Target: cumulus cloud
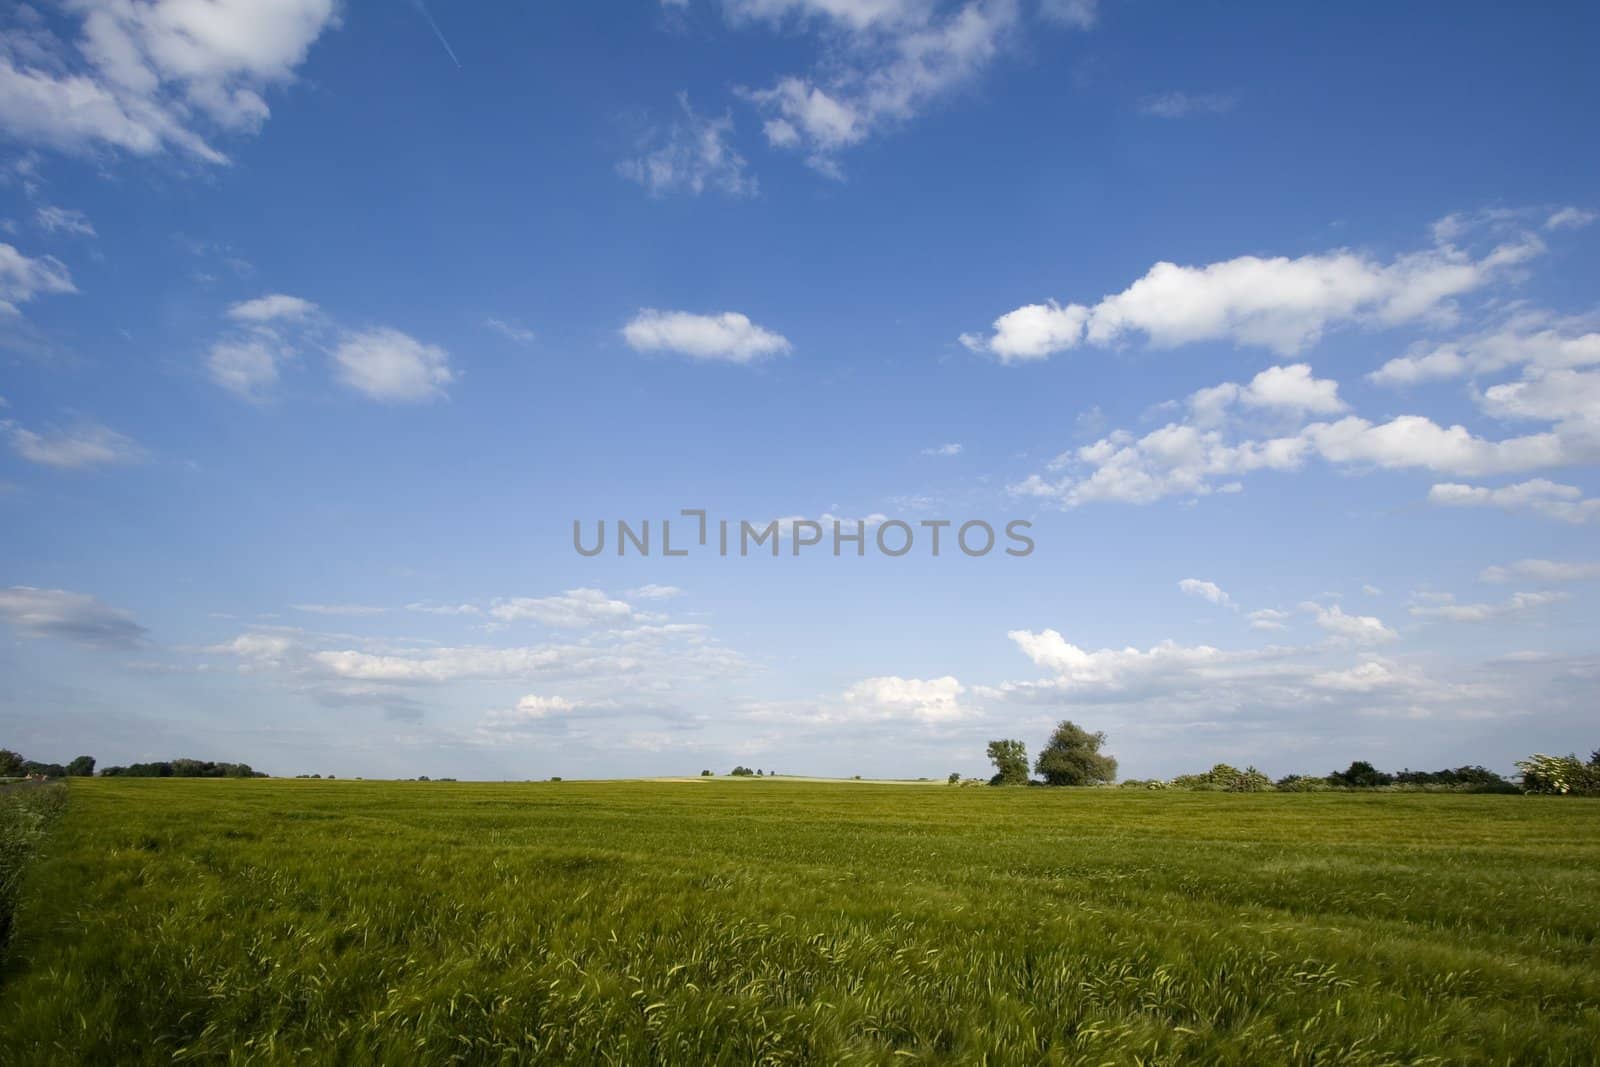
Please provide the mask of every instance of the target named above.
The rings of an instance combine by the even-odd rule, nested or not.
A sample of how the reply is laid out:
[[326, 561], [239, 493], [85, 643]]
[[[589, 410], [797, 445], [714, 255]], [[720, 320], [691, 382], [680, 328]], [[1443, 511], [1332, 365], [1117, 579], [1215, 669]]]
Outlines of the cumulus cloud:
[[212, 132], [243, 134], [256, 132], [270, 114], [263, 93], [291, 82], [316, 38], [337, 21], [334, 0], [286, 0], [270, 4], [234, 0], [194, 3], [189, 0], [79, 0], [67, 9], [79, 20], [77, 39], [70, 44], [56, 37], [30, 8], [15, 11], [0, 52], [0, 128], [16, 140], [80, 153], [110, 148], [148, 157], [173, 149], [207, 163], [226, 163], [226, 156], [208, 142]]
[[700, 194], [710, 189], [733, 196], [754, 196], [759, 190], [757, 179], [746, 172], [746, 160], [730, 143], [734, 127], [732, 116], [708, 117], [695, 112], [686, 93], [678, 93], [679, 116], [669, 127], [652, 131], [640, 146], [641, 154], [618, 164], [618, 173], [642, 186], [654, 197], [674, 193]]
[[1318, 340], [1326, 330], [1343, 325], [1385, 326], [1450, 315], [1452, 299], [1480, 288], [1544, 250], [1537, 237], [1524, 233], [1478, 257], [1447, 242], [1384, 262], [1362, 251], [1338, 250], [1293, 258], [1245, 256], [1197, 267], [1161, 261], [1127, 288], [1090, 305], [1046, 303], [1026, 305], [995, 319], [990, 337], [967, 333], [960, 338], [970, 349], [992, 351], [1004, 364], [1040, 358], [1084, 344], [1106, 347], [1136, 334], [1162, 349], [1202, 341], [1225, 341], [1291, 354]]
[[1573, 524], [1580, 524], [1600, 518], [1600, 498], [1586, 498], [1578, 487], [1554, 482], [1543, 477], [1495, 488], [1458, 483], [1438, 483], [1431, 487], [1428, 499], [1433, 504], [1450, 507], [1491, 507], [1510, 512], [1526, 511]]
[[1254, 630], [1267, 631], [1281, 631], [1287, 629], [1287, 620], [1291, 617], [1290, 613], [1275, 609], [1259, 609], [1248, 614], [1250, 628]]
[[1421, 347], [1410, 354], [1390, 360], [1367, 377], [1376, 384], [1401, 387], [1461, 377], [1486, 375], [1521, 365], [1542, 372], [1554, 372], [1600, 364], [1600, 331], [1591, 330], [1586, 319], [1553, 319], [1539, 312], [1522, 312], [1492, 330], [1477, 333], [1443, 344]]
[[747, 364], [766, 356], [787, 353], [791, 347], [787, 338], [755, 324], [742, 313], [697, 314], [683, 311], [664, 311], [647, 308], [642, 310], [621, 330], [625, 341], [638, 352], [668, 351], [688, 356], [696, 360], [719, 361]]
[[555, 628], [578, 628], [604, 623], [616, 623], [630, 620], [635, 615], [632, 607], [624, 601], [614, 599], [598, 589], [576, 588], [555, 596], [535, 598], [519, 597], [496, 599], [489, 609], [489, 615], [500, 622], [535, 621]]
[[[1196, 497], [1240, 489], [1240, 476], [1262, 471], [1298, 471], [1312, 457], [1341, 468], [1425, 471], [1466, 476], [1504, 474], [1591, 461], [1600, 456], [1600, 435], [1581, 399], [1570, 405], [1553, 392], [1498, 393], [1494, 401], [1533, 417], [1561, 419], [1551, 430], [1499, 439], [1480, 437], [1461, 425], [1442, 426], [1421, 415], [1400, 415], [1380, 424], [1352, 414], [1333, 421], [1316, 421], [1275, 437], [1255, 438], [1242, 434], [1241, 409], [1248, 408], [1301, 417], [1344, 410], [1334, 381], [1314, 378], [1309, 366], [1300, 364], [1265, 370], [1246, 385], [1227, 383], [1194, 392], [1188, 399], [1189, 418], [1137, 436], [1123, 429], [1055, 457], [1045, 473], [1035, 473], [1010, 487], [1013, 493], [1051, 500], [1069, 508], [1095, 501], [1148, 503], [1172, 496]], [[1467, 503], [1480, 501], [1454, 498], [1438, 502]], [[1575, 385], [1571, 397], [1588, 395]]]
[[232, 304], [227, 310], [226, 317], [240, 326], [231, 333], [215, 341], [207, 352], [206, 371], [214, 384], [246, 399], [259, 399], [272, 390], [280, 379], [282, 367], [298, 355], [295, 339], [304, 333], [304, 328], [316, 321], [320, 314], [317, 305], [303, 298], [281, 293], [275, 293]]
[[303, 298], [279, 293], [275, 293], [230, 305], [227, 311], [227, 317], [234, 320], [251, 323], [263, 323], [278, 320], [301, 320], [318, 312], [317, 304]]
[[1213, 604], [1221, 606], [1232, 606], [1233, 602], [1230, 596], [1215, 583], [1208, 581], [1191, 578], [1185, 578], [1178, 583], [1178, 587], [1184, 594], [1206, 600]]
[[1312, 614], [1317, 625], [1338, 638], [1360, 644], [1384, 643], [1398, 639], [1398, 633], [1374, 616], [1364, 616], [1349, 614], [1337, 605], [1329, 607], [1308, 601], [1302, 608]]
[[20, 313], [18, 307], [41, 295], [68, 294], [78, 292], [64, 263], [50, 256], [31, 258], [23, 254], [10, 244], [0, 242], [0, 319]]
[[146, 457], [143, 448], [130, 438], [105, 426], [91, 423], [81, 423], [69, 428], [49, 430], [41, 434], [12, 423], [0, 423], [0, 427], [8, 431], [13, 449], [25, 459], [31, 462], [56, 468], [73, 470], [141, 462]]
[[949, 676], [931, 679], [904, 678], [896, 676], [883, 676], [864, 679], [850, 687], [843, 695], [845, 717], [852, 721], [903, 720], [933, 724], [946, 723], [969, 717], [975, 713], [962, 705], [961, 698], [966, 690], [958, 680]]
[[1338, 383], [1330, 379], [1316, 379], [1309, 364], [1274, 366], [1260, 372], [1247, 384], [1225, 383], [1195, 392], [1189, 399], [1189, 405], [1197, 421], [1213, 423], [1221, 420], [1232, 406], [1300, 414], [1328, 415], [1342, 412], [1347, 407], [1338, 396]]
[[422, 342], [397, 329], [379, 327], [345, 335], [333, 352], [337, 377], [343, 384], [372, 399], [384, 402], [407, 403], [427, 401], [443, 395], [445, 388], [457, 378], [450, 366], [448, 353], [441, 347]]
[[0, 587], [0, 618], [25, 636], [37, 638], [56, 638], [95, 648], [133, 648], [145, 643], [146, 631], [129, 613], [106, 605], [89, 595], [57, 589], [44, 589], [25, 586]]

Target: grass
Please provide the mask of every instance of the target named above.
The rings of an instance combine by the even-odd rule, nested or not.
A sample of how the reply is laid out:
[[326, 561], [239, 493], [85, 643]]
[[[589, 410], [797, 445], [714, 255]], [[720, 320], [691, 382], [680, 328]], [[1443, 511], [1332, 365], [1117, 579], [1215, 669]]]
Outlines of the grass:
[[135, 780], [74, 780], [69, 808], [25, 884], [11, 961], [0, 988], [0, 1059], [18, 1063], [111, 1062], [833, 1063], [1594, 1063], [1600, 1030], [1600, 800], [1421, 794], [1222, 795], [1068, 790], [927, 789], [778, 780], [519, 784]]

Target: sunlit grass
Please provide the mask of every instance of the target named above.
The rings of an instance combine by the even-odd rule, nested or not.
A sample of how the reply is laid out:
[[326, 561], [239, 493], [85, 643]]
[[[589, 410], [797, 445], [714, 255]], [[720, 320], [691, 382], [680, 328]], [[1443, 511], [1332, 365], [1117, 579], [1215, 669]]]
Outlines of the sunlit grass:
[[118, 1062], [232, 1058], [284, 1062], [821, 1063], [1328, 1063], [1593, 1062], [1600, 1035], [1600, 802], [1563, 798], [1405, 794], [1230, 795], [1101, 790], [916, 788], [776, 781], [522, 784], [132, 780], [73, 781], [69, 809], [26, 884], [10, 971], [0, 989], [0, 1054], [24, 1062]]

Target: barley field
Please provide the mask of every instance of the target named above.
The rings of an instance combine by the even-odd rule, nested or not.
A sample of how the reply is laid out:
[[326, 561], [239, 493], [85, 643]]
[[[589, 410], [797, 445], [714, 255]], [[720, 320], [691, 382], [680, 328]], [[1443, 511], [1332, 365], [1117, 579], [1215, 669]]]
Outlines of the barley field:
[[341, 781], [85, 779], [71, 782], [68, 805], [25, 875], [0, 986], [0, 1059], [12, 1064], [109, 1062], [736, 1064], [1595, 1063], [1600, 1033], [1600, 801], [1565, 798], [1420, 794], [1245, 794], [885, 786], [776, 780], [501, 784]]

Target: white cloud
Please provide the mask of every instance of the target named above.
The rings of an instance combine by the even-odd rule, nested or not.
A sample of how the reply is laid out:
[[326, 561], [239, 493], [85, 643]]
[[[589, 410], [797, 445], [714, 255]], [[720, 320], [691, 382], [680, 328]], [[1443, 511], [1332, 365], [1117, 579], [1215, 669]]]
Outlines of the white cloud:
[[319, 615], [361, 617], [373, 616], [385, 613], [386, 609], [382, 607], [356, 603], [301, 603], [290, 605], [295, 611]]
[[36, 295], [68, 294], [77, 292], [67, 268], [62, 262], [49, 255], [33, 258], [28, 257], [9, 244], [0, 242], [0, 318], [18, 313], [18, 305], [30, 302]]
[[12, 445], [17, 453], [31, 462], [62, 469], [78, 469], [141, 462], [145, 456], [144, 450], [131, 438], [99, 424], [83, 423], [70, 428], [53, 430], [40, 434], [10, 423], [0, 424], [9, 431]]
[[1582, 420], [1600, 423], [1600, 371], [1541, 370], [1531, 369], [1523, 380], [1489, 387], [1481, 396], [1480, 405], [1488, 415], [1503, 419], [1526, 419], [1544, 421]]
[[1585, 499], [1580, 488], [1539, 478], [1496, 488], [1492, 488], [1456, 483], [1441, 483], [1431, 486], [1428, 498], [1431, 503], [1444, 506], [1463, 507], [1492, 507], [1512, 512], [1524, 510], [1569, 523], [1580, 524], [1600, 517], [1600, 498]]
[[682, 192], [698, 195], [709, 189], [735, 196], [754, 196], [759, 190], [758, 180], [746, 173], [746, 161], [731, 144], [733, 121], [729, 114], [714, 118], [699, 115], [691, 107], [687, 93], [678, 93], [680, 115], [667, 129], [653, 131], [641, 147], [642, 154], [619, 164], [617, 169], [622, 176], [641, 185], [653, 196]]
[[445, 387], [455, 380], [447, 352], [439, 346], [423, 343], [396, 329], [380, 327], [345, 335], [333, 354], [340, 382], [373, 399], [385, 402], [412, 402], [427, 401], [442, 395]]
[[1197, 267], [1159, 262], [1124, 291], [1106, 296], [1094, 305], [1048, 303], [1024, 306], [995, 320], [991, 338], [963, 334], [963, 344], [992, 351], [1004, 362], [1039, 358], [1083, 344], [1110, 345], [1138, 333], [1158, 348], [1207, 341], [1229, 341], [1291, 354], [1318, 340], [1327, 329], [1343, 325], [1390, 326], [1425, 318], [1441, 318], [1451, 313], [1450, 299], [1478, 289], [1544, 250], [1541, 242], [1525, 233], [1478, 258], [1447, 243], [1382, 262], [1363, 252], [1340, 250], [1294, 258], [1245, 256]]
[[564, 717], [579, 709], [579, 704], [563, 697], [529, 694], [521, 698], [513, 709], [492, 711], [479, 720], [479, 728], [484, 730], [514, 732], [538, 725], [552, 719]]
[[1041, 0], [1040, 10], [1043, 17], [1074, 29], [1087, 30], [1093, 28], [1098, 18], [1098, 0]]
[[1317, 625], [1339, 638], [1362, 644], [1381, 643], [1398, 639], [1398, 633], [1373, 616], [1348, 615], [1338, 604], [1328, 607], [1307, 601], [1302, 607], [1307, 611], [1311, 612]]
[[604, 623], [615, 623], [630, 620], [634, 614], [632, 607], [624, 601], [615, 599], [596, 589], [578, 587], [556, 596], [536, 598], [520, 597], [496, 599], [490, 607], [489, 615], [502, 622], [530, 620], [557, 628], [578, 628]]
[[1510, 367], [1524, 365], [1546, 371], [1561, 371], [1600, 363], [1600, 332], [1589, 329], [1586, 320], [1552, 320], [1540, 313], [1521, 313], [1498, 328], [1390, 360], [1367, 377], [1376, 384], [1401, 387], [1471, 375], [1486, 375]]
[[473, 616], [482, 614], [480, 607], [470, 604], [447, 604], [428, 601], [408, 603], [405, 610], [419, 613], [446, 616]]
[[74, 236], [92, 237], [96, 236], [96, 231], [86, 215], [81, 211], [49, 205], [43, 205], [36, 210], [35, 221], [40, 228], [52, 233], [59, 232]]
[[633, 349], [643, 352], [671, 351], [699, 360], [722, 361], [745, 364], [765, 356], [787, 353], [791, 347], [787, 339], [753, 323], [748, 317], [740, 313], [698, 314], [681, 311], [664, 311], [647, 308], [642, 310], [622, 330], [623, 337]]
[[279, 320], [302, 320], [318, 312], [317, 305], [307, 299], [285, 294], [268, 294], [261, 297], [233, 304], [227, 309], [227, 315], [230, 319], [250, 323], [263, 323]]
[[933, 724], [950, 722], [969, 717], [975, 713], [962, 705], [960, 701], [965, 689], [956, 678], [948, 676], [928, 680], [892, 676], [867, 678], [852, 686], [844, 693], [845, 717], [853, 721], [906, 720]]
[[[737, 6], [774, 17], [794, 12], [815, 15], [839, 23], [845, 32], [824, 67], [826, 76], [784, 76], [769, 88], [743, 92], [768, 117], [764, 130], [771, 146], [805, 153], [809, 164], [826, 175], [840, 177], [837, 154], [886, 129], [910, 120], [938, 100], [975, 79], [996, 57], [1006, 36], [1015, 30], [1021, 18], [1018, 0], [974, 0], [946, 13], [927, 3], [757, 2]], [[1076, 11], [1079, 26], [1092, 4], [1057, 5], [1064, 16]]]
[[[1171, 496], [1200, 496], [1239, 489], [1238, 476], [1259, 471], [1294, 472], [1312, 456], [1339, 467], [1417, 470], [1469, 476], [1517, 472], [1589, 461], [1600, 455], [1600, 434], [1585, 419], [1567, 419], [1549, 431], [1496, 440], [1476, 436], [1461, 425], [1442, 426], [1423, 416], [1402, 415], [1380, 424], [1352, 415], [1333, 421], [1314, 422], [1276, 437], [1256, 439], [1239, 436], [1235, 407], [1242, 406], [1300, 416], [1343, 409], [1334, 381], [1314, 378], [1309, 365], [1300, 364], [1265, 370], [1244, 387], [1230, 382], [1197, 391], [1188, 398], [1190, 417], [1137, 437], [1123, 429], [1056, 457], [1046, 474], [1035, 473], [1010, 487], [1013, 493], [1053, 500], [1066, 508], [1106, 500], [1145, 504]], [[1530, 392], [1522, 400], [1526, 413], [1556, 416], [1569, 411], [1556, 396]], [[1498, 393], [1509, 406], [1512, 396]]]
[[1562, 583], [1600, 579], [1600, 562], [1564, 562], [1539, 559], [1523, 559], [1507, 566], [1497, 566], [1486, 568], [1480, 575], [1481, 580], [1498, 583], [1519, 579], [1548, 583]]
[[1487, 622], [1498, 619], [1525, 615], [1539, 608], [1567, 599], [1569, 594], [1558, 592], [1518, 592], [1504, 602], [1461, 604], [1449, 602], [1414, 603], [1409, 609], [1410, 615], [1420, 618], [1469, 623]]
[[637, 599], [658, 600], [675, 598], [681, 596], [684, 592], [681, 588], [669, 585], [649, 584], [628, 590], [626, 595]]
[[1139, 111], [1145, 115], [1173, 119], [1199, 115], [1218, 115], [1231, 111], [1237, 101], [1231, 94], [1213, 93], [1192, 94], [1179, 91], [1171, 91], [1143, 98], [1139, 105]]
[[274, 336], [250, 336], [242, 338], [219, 340], [212, 345], [207, 354], [207, 373], [213, 383], [240, 396], [250, 398], [262, 395], [278, 382], [280, 375], [279, 365], [292, 357], [293, 351]]
[[489, 317], [484, 320], [484, 326], [519, 344], [526, 345], [532, 344], [536, 339], [536, 333], [516, 322], [493, 317]]
[[1545, 228], [1550, 230], [1573, 229], [1579, 229], [1588, 226], [1600, 217], [1596, 212], [1575, 207], [1569, 206], [1553, 212], [1545, 221]]
[[959, 455], [963, 452], [963, 446], [959, 443], [948, 443], [937, 446], [923, 449], [922, 454], [926, 456], [945, 457], [953, 457]]
[[1275, 609], [1259, 609], [1248, 614], [1251, 629], [1262, 631], [1281, 631], [1287, 629], [1287, 620], [1291, 617], [1290, 613]]
[[1076, 346], [1082, 339], [1084, 326], [1090, 315], [1090, 308], [1075, 304], [1064, 307], [1051, 301], [1046, 303], [1026, 305], [1000, 316], [993, 324], [994, 336], [987, 340], [981, 334], [963, 333], [960, 337], [961, 344], [974, 352], [989, 351], [1000, 357], [1002, 364], [1043, 359], [1056, 352]]
[[25, 586], [0, 587], [0, 618], [25, 636], [40, 638], [57, 638], [92, 647], [133, 647], [145, 642], [146, 631], [129, 613], [106, 605], [89, 595], [57, 589], [44, 589]]
[[1304, 363], [1285, 366], [1274, 366], [1260, 372], [1245, 386], [1227, 383], [1197, 391], [1189, 397], [1190, 408], [1197, 422], [1211, 424], [1222, 421], [1231, 405], [1237, 404], [1251, 408], [1299, 414], [1333, 414], [1345, 410], [1346, 406], [1338, 397], [1338, 383], [1332, 380], [1315, 378], [1310, 366]]
[[314, 41], [337, 21], [334, 0], [280, 0], [269, 5], [248, 0], [146, 0], [79, 0], [69, 8], [81, 21], [79, 38], [70, 46], [55, 37], [31, 11], [17, 16], [6, 47], [0, 47], [0, 127], [15, 139], [71, 151], [89, 151], [106, 147], [149, 156], [173, 147], [207, 163], [223, 163], [227, 157], [209, 144], [201, 128], [232, 133], [254, 133], [270, 114], [262, 94], [272, 87], [290, 83]]
[[1220, 606], [1233, 606], [1233, 601], [1226, 592], [1213, 582], [1191, 578], [1185, 578], [1178, 582], [1178, 587], [1184, 594], [1203, 599]]

